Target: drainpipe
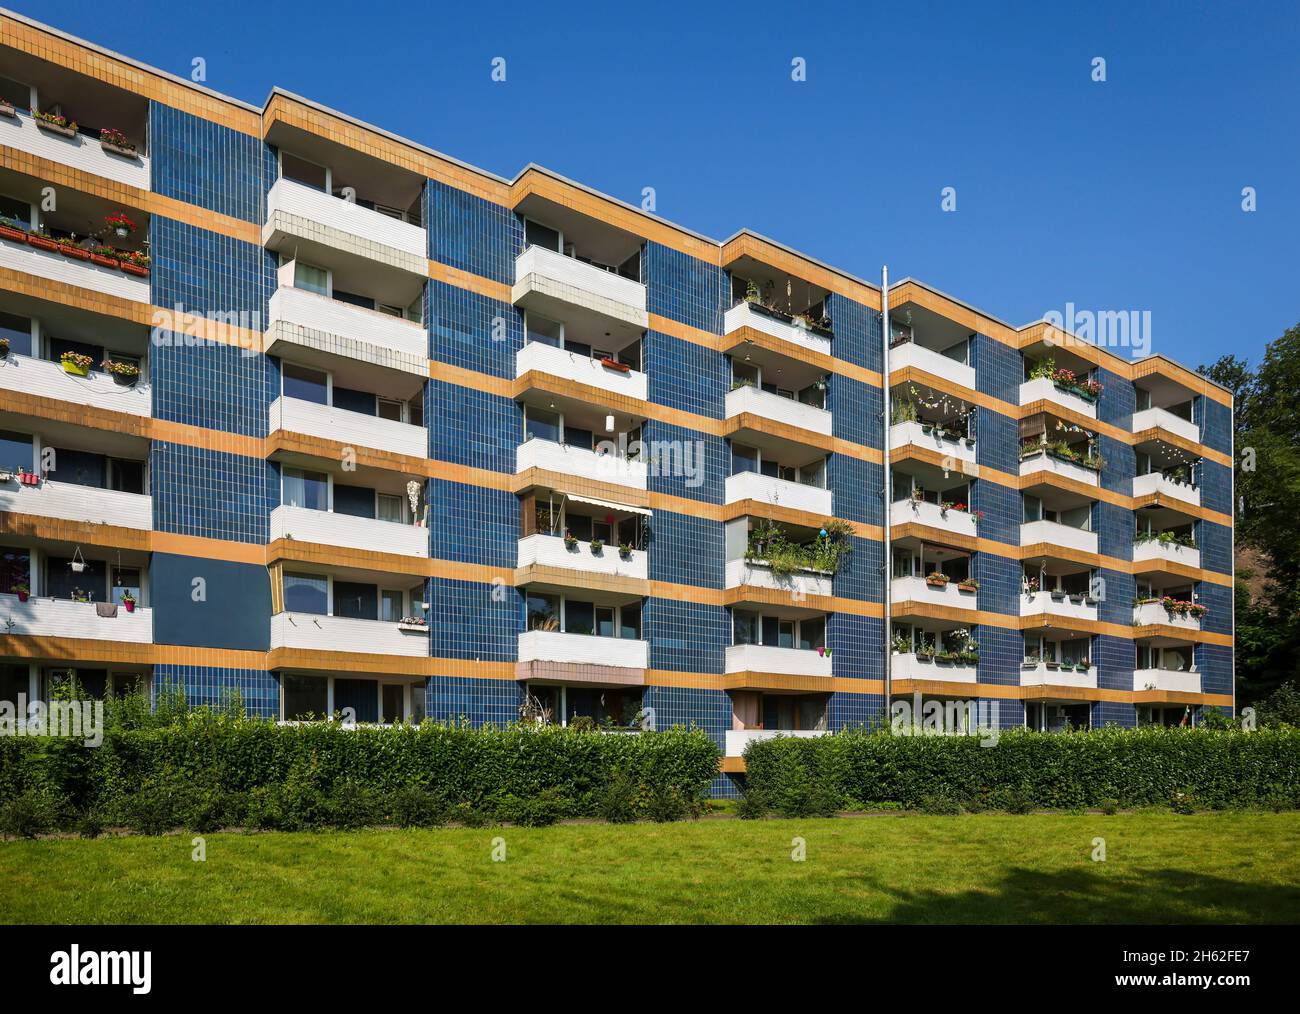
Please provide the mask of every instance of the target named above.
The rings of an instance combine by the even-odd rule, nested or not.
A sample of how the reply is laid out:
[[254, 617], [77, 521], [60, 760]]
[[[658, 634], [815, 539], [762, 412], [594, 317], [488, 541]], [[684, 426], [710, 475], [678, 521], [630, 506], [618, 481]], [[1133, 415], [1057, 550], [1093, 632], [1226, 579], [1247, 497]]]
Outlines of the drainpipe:
[[892, 493], [892, 471], [889, 430], [891, 417], [889, 360], [891, 331], [889, 307], [888, 266], [882, 266], [881, 281], [882, 316], [882, 411], [881, 415], [883, 439], [883, 563], [882, 570], [883, 592], [883, 652], [884, 720], [889, 726], [892, 688], [892, 614], [891, 591], [892, 555], [891, 516], [893, 498]]

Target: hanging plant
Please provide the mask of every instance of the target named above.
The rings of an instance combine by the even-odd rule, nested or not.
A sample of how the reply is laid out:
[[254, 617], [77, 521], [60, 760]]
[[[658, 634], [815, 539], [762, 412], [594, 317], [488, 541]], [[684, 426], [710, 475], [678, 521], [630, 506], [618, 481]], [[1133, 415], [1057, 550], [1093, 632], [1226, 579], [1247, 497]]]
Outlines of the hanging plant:
[[117, 236], [124, 238], [135, 232], [138, 227], [136, 223], [120, 211], [106, 216], [104, 220], [106, 225], [115, 232]]

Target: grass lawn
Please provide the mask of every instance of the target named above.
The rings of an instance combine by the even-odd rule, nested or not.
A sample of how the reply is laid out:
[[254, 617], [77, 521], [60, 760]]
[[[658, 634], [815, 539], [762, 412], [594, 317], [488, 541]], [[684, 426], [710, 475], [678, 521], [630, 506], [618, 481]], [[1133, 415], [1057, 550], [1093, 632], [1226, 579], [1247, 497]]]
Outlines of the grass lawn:
[[[0, 920], [7, 923], [554, 922], [664, 923], [1039, 922], [1093, 923], [1300, 922], [1300, 813], [1224, 813], [1183, 816], [1168, 813], [933, 817], [907, 815], [748, 822], [725, 819], [663, 825], [568, 825], [537, 829], [510, 828], [207, 835], [207, 862], [192, 862], [190, 836], [0, 842]], [[806, 840], [806, 861], [791, 861], [793, 837]], [[505, 838], [507, 860], [491, 861], [492, 840]], [[1106, 861], [1091, 861], [1097, 836], [1105, 838]]]

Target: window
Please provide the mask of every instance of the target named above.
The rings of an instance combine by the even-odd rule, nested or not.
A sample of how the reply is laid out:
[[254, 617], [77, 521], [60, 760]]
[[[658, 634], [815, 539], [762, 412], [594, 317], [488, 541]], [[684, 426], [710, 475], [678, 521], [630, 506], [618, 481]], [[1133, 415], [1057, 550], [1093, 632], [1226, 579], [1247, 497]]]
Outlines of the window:
[[548, 631], [560, 631], [560, 599], [556, 595], [529, 593], [527, 597], [527, 629], [531, 631], [535, 630]]
[[31, 218], [31, 205], [25, 201], [21, 201], [0, 194], [0, 217], [6, 218], [19, 223], [23, 228], [30, 228]]
[[733, 615], [733, 641], [735, 645], [759, 644], [758, 619], [757, 614], [742, 610], [734, 610]]
[[308, 186], [323, 192], [329, 192], [329, 174], [326, 168], [285, 151], [281, 151], [281, 174], [283, 178]]
[[408, 416], [408, 420], [411, 425], [420, 426], [424, 426], [423, 411], [423, 405], [422, 394], [410, 400], [407, 404]]
[[145, 493], [144, 462], [124, 459], [111, 458], [107, 461], [109, 478], [108, 488], [118, 491], [140, 495]]
[[800, 621], [799, 628], [799, 648], [806, 650], [815, 650], [825, 646], [825, 618], [817, 617]]
[[1030, 523], [1042, 520], [1042, 505], [1040, 500], [1036, 497], [1029, 495], [1023, 495], [1023, 510], [1022, 519], [1024, 523]]
[[402, 722], [404, 709], [403, 705], [404, 687], [400, 684], [386, 684], [381, 685], [382, 701], [382, 711], [380, 721], [386, 724]]
[[563, 342], [563, 326], [564, 325], [528, 311], [525, 318], [526, 330], [526, 341], [531, 342], [536, 342], [559, 348]]
[[410, 712], [408, 718], [414, 725], [423, 722], [427, 715], [425, 702], [427, 680], [420, 680], [410, 685]]
[[323, 615], [328, 615], [328, 578], [320, 575], [286, 572], [283, 576], [284, 611]]
[[564, 631], [571, 634], [590, 635], [595, 632], [595, 608], [594, 603], [566, 600], [564, 611]]
[[620, 637], [637, 640], [641, 639], [641, 622], [642, 608], [641, 601], [623, 605], [620, 609]]
[[324, 473], [285, 468], [283, 472], [282, 493], [282, 502], [286, 505], [324, 511], [328, 509], [328, 476]]
[[323, 405], [329, 405], [329, 376], [324, 372], [285, 362], [281, 366], [283, 396]]
[[325, 677], [300, 676], [285, 674], [282, 678], [282, 721], [300, 721], [328, 717], [328, 683]]
[[820, 459], [807, 465], [801, 467], [799, 471], [799, 481], [806, 485], [825, 489], [825, 459]]
[[380, 594], [380, 619], [386, 622], [398, 622], [404, 617], [403, 606], [403, 593], [398, 590], [383, 590]]
[[756, 449], [733, 443], [732, 448], [732, 462], [731, 475], [747, 472], [758, 472], [758, 453]]
[[33, 439], [31, 435], [10, 431], [0, 430], [0, 470], [16, 472], [20, 470], [31, 471], [34, 467]]
[[30, 690], [30, 680], [28, 666], [24, 664], [2, 664], [0, 668], [0, 701], [12, 703], [17, 709], [17, 702], [19, 694], [28, 695]]
[[294, 261], [294, 287], [326, 296], [330, 296], [331, 292], [329, 272], [321, 268], [306, 264], [300, 261]]
[[7, 338], [10, 343], [10, 354], [32, 355], [32, 321], [28, 318], [12, 314], [0, 312], [0, 338]]
[[31, 592], [35, 590], [30, 579], [30, 558], [29, 551], [25, 549], [7, 547], [0, 551], [0, 593], [13, 593], [17, 585], [28, 585]]
[[525, 223], [525, 239], [526, 245], [537, 245], [557, 252], [561, 252], [560, 239], [560, 233], [556, 230], [529, 219]]
[[561, 419], [559, 414], [540, 409], [526, 408], [525, 415], [525, 430], [527, 437], [532, 438], [559, 442], [561, 429]]
[[380, 398], [376, 400], [376, 415], [380, 418], [400, 422], [402, 421], [402, 413], [403, 407], [401, 401]]
[[616, 611], [614, 607], [599, 606], [595, 607], [595, 635], [603, 637], [615, 637], [615, 619]]
[[386, 494], [377, 494], [376, 498], [377, 510], [377, 519], [397, 523], [403, 523], [403, 499], [400, 495]]
[[372, 584], [340, 581], [335, 580], [333, 590], [333, 616], [370, 620], [379, 619], [378, 588]]

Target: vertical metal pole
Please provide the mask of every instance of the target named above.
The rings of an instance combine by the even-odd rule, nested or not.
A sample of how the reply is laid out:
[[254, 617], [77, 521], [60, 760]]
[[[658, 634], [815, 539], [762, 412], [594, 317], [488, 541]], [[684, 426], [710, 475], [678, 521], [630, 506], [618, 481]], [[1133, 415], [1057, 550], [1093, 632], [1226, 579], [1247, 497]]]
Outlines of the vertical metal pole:
[[884, 721], [889, 728], [892, 688], [892, 615], [891, 592], [892, 557], [891, 514], [893, 498], [890, 441], [891, 402], [890, 393], [890, 367], [889, 362], [891, 338], [888, 268], [882, 265], [881, 284], [882, 316], [882, 408], [883, 482], [882, 487], [883, 509], [883, 563], [882, 567], [883, 599], [883, 647]]

